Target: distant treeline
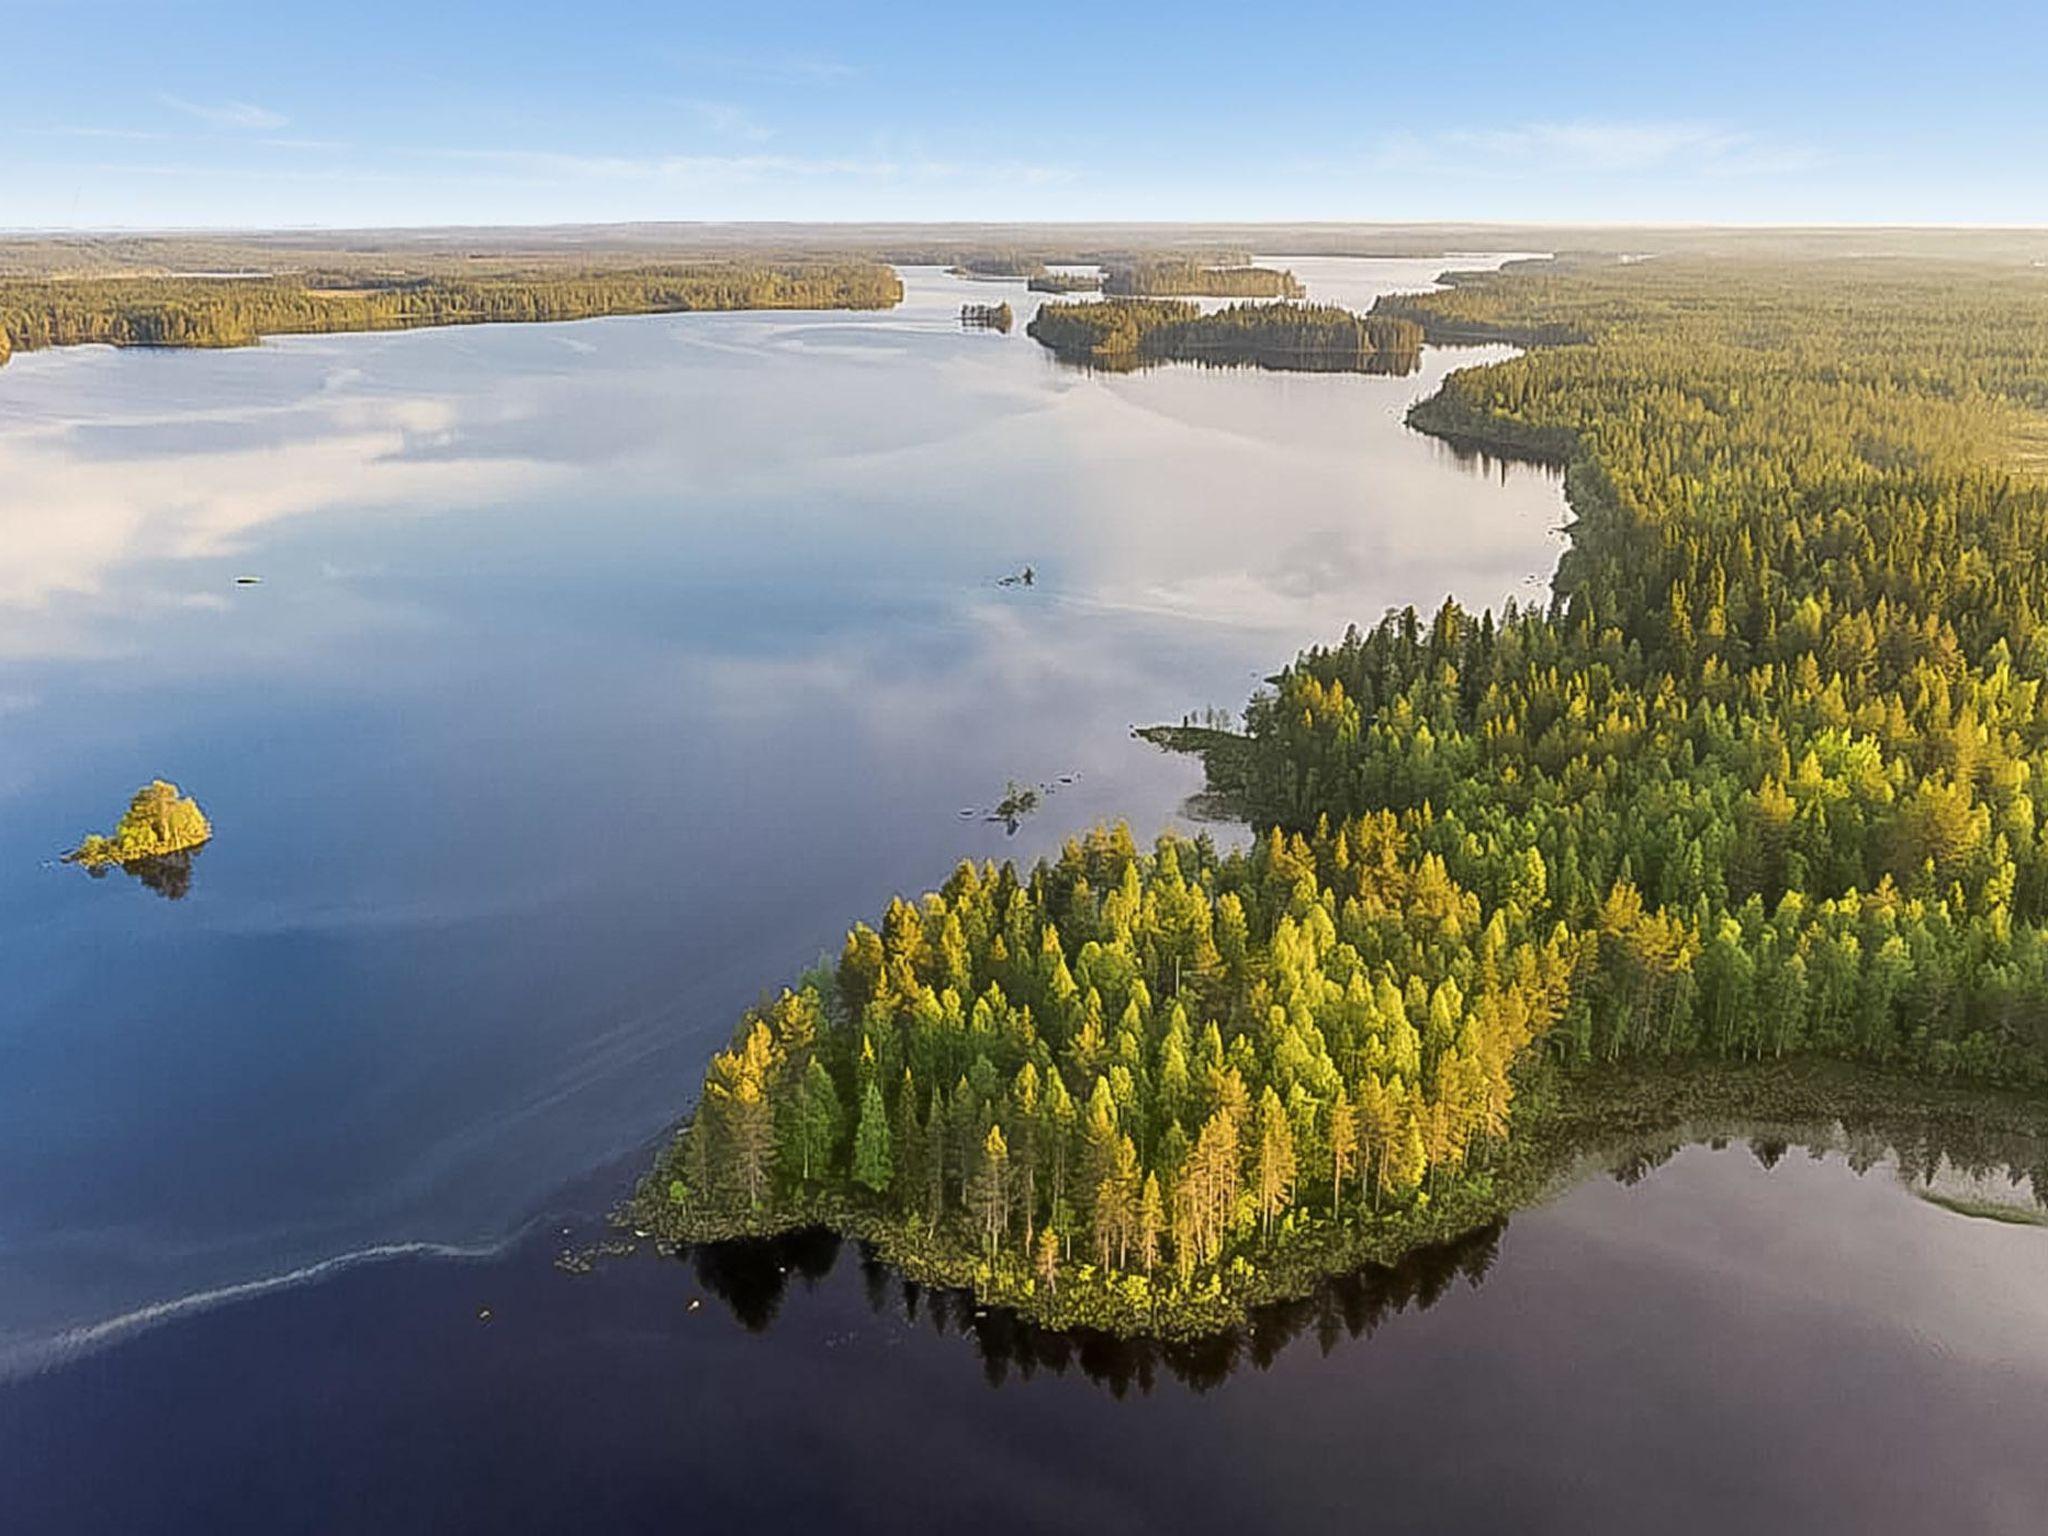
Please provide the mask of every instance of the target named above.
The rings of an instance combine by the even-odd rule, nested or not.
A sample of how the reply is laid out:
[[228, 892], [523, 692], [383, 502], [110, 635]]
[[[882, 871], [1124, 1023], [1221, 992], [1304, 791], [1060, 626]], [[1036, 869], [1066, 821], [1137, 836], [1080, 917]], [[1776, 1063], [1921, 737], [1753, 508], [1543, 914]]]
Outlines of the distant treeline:
[[1042, 258], [1024, 253], [1008, 252], [1002, 253], [973, 255], [960, 258], [949, 269], [953, 275], [994, 278], [1034, 278], [1046, 271]]
[[1100, 291], [1103, 286], [1104, 278], [1097, 273], [1055, 272], [1047, 271], [1031, 277], [1027, 284], [1028, 291], [1057, 294]]
[[1101, 287], [1106, 295], [1127, 297], [1174, 296], [1299, 299], [1306, 291], [1290, 271], [1250, 266], [1205, 266], [1188, 260], [1143, 261], [1111, 268]]
[[1181, 360], [1310, 371], [1406, 372], [1414, 366], [1422, 341], [1422, 327], [1407, 318], [1357, 314], [1335, 306], [1277, 303], [1234, 305], [1206, 315], [1190, 300], [1111, 300], [1044, 304], [1026, 332], [1063, 358], [1105, 368], [1131, 368], [1154, 362]]
[[381, 330], [453, 324], [571, 320], [602, 315], [749, 309], [867, 309], [891, 307], [903, 296], [895, 271], [880, 264], [848, 261], [759, 264], [716, 262], [602, 271], [537, 270], [473, 276], [349, 274], [211, 278], [139, 277], [0, 281], [0, 361], [11, 351], [87, 343], [133, 346], [246, 346], [269, 334]]

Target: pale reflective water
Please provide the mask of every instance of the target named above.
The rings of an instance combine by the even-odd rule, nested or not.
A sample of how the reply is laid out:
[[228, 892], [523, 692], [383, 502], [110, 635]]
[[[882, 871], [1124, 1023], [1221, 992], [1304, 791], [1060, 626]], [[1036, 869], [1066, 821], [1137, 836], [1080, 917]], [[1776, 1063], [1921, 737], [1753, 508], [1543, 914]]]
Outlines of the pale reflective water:
[[[1129, 726], [1241, 699], [1298, 646], [1402, 600], [1498, 599], [1553, 563], [1559, 488], [1540, 472], [1474, 473], [1399, 422], [1450, 359], [1406, 381], [1171, 370], [1115, 380], [1062, 369], [1023, 335], [962, 334], [956, 310], [988, 287], [915, 271], [904, 308], [880, 315], [712, 315], [281, 341], [244, 353], [34, 353], [0, 377], [0, 997], [0, 1344], [394, 1242], [484, 1247], [511, 1234], [551, 1189], [645, 1141], [680, 1110], [740, 1006], [833, 949], [851, 919], [943, 878], [960, 856], [1032, 855], [1094, 819], [1125, 814], [1148, 837], [1198, 785], [1197, 770], [1128, 738]], [[181, 901], [44, 863], [157, 774], [194, 792], [218, 827]], [[1060, 786], [1015, 839], [958, 812], [993, 805], [1011, 778]], [[1432, 263], [1338, 264], [1350, 287], [1426, 282]], [[1030, 563], [1032, 589], [995, 584]]]
[[[1285, 1513], [1339, 1519], [1366, 1474], [1396, 1526], [1440, 1502], [1443, 1529], [1486, 1529], [1548, 1487], [1559, 1508], [1649, 1509], [1665, 1496], [1598, 1442], [1664, 1432], [1652, 1463], [1758, 1490], [1757, 1454], [1726, 1455], [1717, 1436], [1862, 1434], [1883, 1477], [1907, 1476], [1888, 1439], [1920, 1391], [2020, 1404], [1978, 1434], [1976, 1408], [1925, 1428], [1944, 1486], [1967, 1472], [1981, 1530], [2015, 1487], [2001, 1435], [2040, 1430], [2043, 1320], [1979, 1304], [2040, 1271], [2041, 1233], [1965, 1222], [1843, 1171], [1695, 1179], [1689, 1156], [1625, 1198], [1601, 1187], [1513, 1226], [1487, 1284], [1322, 1358], [1306, 1345], [1200, 1399], [1177, 1387], [1120, 1404], [1076, 1374], [988, 1395], [972, 1350], [870, 1311], [852, 1259], [754, 1339], [672, 1267], [635, 1259], [577, 1279], [550, 1268], [563, 1215], [579, 1240], [677, 1110], [740, 1006], [836, 944], [848, 920], [941, 879], [960, 856], [1032, 856], [1100, 817], [1128, 816], [1142, 837], [1177, 818], [1199, 771], [1129, 738], [1129, 726], [1241, 700], [1295, 649], [1398, 604], [1537, 596], [1559, 548], [1560, 486], [1541, 470], [1465, 462], [1400, 425], [1404, 407], [1476, 354], [1431, 352], [1411, 379], [1170, 369], [1110, 378], [1059, 367], [1022, 334], [1022, 289], [911, 271], [907, 305], [891, 314], [702, 316], [281, 341], [247, 353], [38, 353], [0, 368], [0, 1288], [0, 1525], [24, 1529], [336, 1529], [558, 1524], [583, 1508], [642, 1524], [698, 1498], [716, 1514], [837, 1511], [876, 1526], [905, 1489], [985, 1522], [1052, 1528], [1071, 1499], [1160, 1527], [1239, 1520], [1294, 1485]], [[218, 827], [181, 898], [46, 863], [155, 774], [191, 789]], [[1427, 281], [1443, 262], [1293, 261], [1315, 295], [1352, 303]], [[1893, 1289], [1784, 1246], [1735, 1285], [1727, 1256], [1811, 1228], [1850, 1234]], [[1727, 1376], [1759, 1326], [1812, 1334], [1801, 1375]], [[1013, 778], [1055, 788], [1014, 837], [976, 818]], [[962, 333], [957, 306], [1005, 296], [1020, 313], [1015, 334]], [[1986, 1364], [1983, 1318], [2003, 1315], [2008, 1360]], [[1842, 1372], [1861, 1383], [1847, 1419], [1834, 1405]], [[1958, 1300], [1915, 1312], [1900, 1289]]]

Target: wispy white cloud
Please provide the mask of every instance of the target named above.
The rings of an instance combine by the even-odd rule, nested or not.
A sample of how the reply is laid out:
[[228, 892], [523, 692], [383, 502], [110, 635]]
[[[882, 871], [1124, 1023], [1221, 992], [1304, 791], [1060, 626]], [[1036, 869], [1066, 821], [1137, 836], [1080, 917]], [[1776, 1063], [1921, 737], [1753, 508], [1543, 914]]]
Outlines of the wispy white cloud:
[[33, 127], [24, 131], [47, 137], [125, 142], [184, 143], [231, 142], [294, 150], [338, 150], [350, 147], [348, 141], [268, 134], [210, 132], [197, 130], [175, 133], [114, 127], [67, 125]]
[[27, 130], [36, 134], [55, 137], [98, 139], [137, 142], [157, 142], [166, 140], [173, 136], [160, 131], [88, 126], [54, 125]]
[[773, 131], [760, 123], [745, 108], [726, 102], [693, 98], [683, 103], [702, 125], [720, 138], [750, 142], [763, 142], [773, 137]]
[[1654, 171], [1712, 176], [1789, 174], [1814, 168], [1823, 157], [1810, 147], [1780, 142], [1754, 132], [1711, 123], [1683, 121], [1570, 121], [1528, 123], [1502, 128], [1460, 128], [1425, 132], [1403, 131], [1382, 137], [1371, 156], [1376, 170], [1511, 176], [1637, 174]]
[[213, 103], [196, 102], [168, 93], [159, 93], [158, 99], [161, 104], [204, 122], [216, 129], [273, 130], [285, 127], [290, 119], [274, 111], [248, 102], [228, 101]]

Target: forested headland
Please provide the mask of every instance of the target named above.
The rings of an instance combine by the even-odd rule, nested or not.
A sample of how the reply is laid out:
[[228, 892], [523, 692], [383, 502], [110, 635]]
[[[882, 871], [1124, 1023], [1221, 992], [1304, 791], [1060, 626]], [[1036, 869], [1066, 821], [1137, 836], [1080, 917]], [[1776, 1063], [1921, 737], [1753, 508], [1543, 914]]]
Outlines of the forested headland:
[[1544, 915], [1579, 947], [1572, 998], [1544, 1050], [1570, 1068], [1635, 1058], [1847, 1056], [1923, 1076], [2039, 1087], [2048, 1081], [2048, 866], [2032, 790], [2048, 765], [2048, 579], [2038, 553], [2048, 529], [2048, 491], [2025, 457], [2048, 404], [2048, 286], [2034, 276], [1958, 268], [1662, 262], [1527, 270], [1385, 303], [1384, 311], [1461, 334], [1558, 332], [1578, 338], [1453, 376], [1410, 417], [1429, 431], [1564, 463], [1575, 522], [1546, 607], [1404, 612], [1302, 657], [1248, 708], [1246, 732], [1209, 753], [1212, 777], [1260, 825], [1305, 832], [1368, 811], [1394, 813], [1471, 888], [1490, 895], [1541, 863]]
[[90, 342], [124, 346], [225, 347], [251, 345], [267, 334], [385, 330], [457, 324], [558, 321], [613, 315], [749, 309], [877, 309], [900, 303], [903, 288], [893, 269], [875, 262], [711, 263], [582, 271], [561, 266], [471, 274], [443, 271], [411, 275], [358, 271], [207, 278], [164, 276], [0, 279], [0, 363], [11, 352]]
[[1235, 304], [1206, 315], [1188, 299], [1106, 300], [1042, 304], [1026, 333], [1066, 360], [1101, 368], [1125, 369], [1174, 360], [1304, 371], [1409, 372], [1419, 360], [1423, 329], [1405, 317], [1356, 314], [1336, 306], [1288, 303]]
[[1184, 259], [1142, 260], [1109, 267], [1101, 288], [1106, 295], [1125, 297], [1207, 297], [1300, 299], [1307, 292], [1291, 271], [1249, 266], [1211, 266]]
[[1527, 267], [1382, 304], [1376, 315], [1446, 335], [1540, 341], [1516, 359], [1456, 374], [1412, 416], [1426, 430], [1566, 464], [1573, 536], [1545, 605], [1407, 610], [1304, 654], [1250, 701], [1243, 732], [1174, 731], [1259, 832], [1241, 854], [1169, 837], [1142, 853], [1121, 830], [1099, 832], [1029, 872], [964, 864], [944, 889], [852, 931], [837, 967], [748, 1015], [634, 1208], [666, 1237], [688, 1240], [824, 1224], [865, 1238], [912, 1276], [963, 1285], [1044, 1321], [1184, 1337], [1351, 1265], [1481, 1226], [1538, 1194], [1589, 1137], [1682, 1122], [1685, 1105], [1765, 1102], [1846, 1121], [1884, 1103], [2038, 1127], [2048, 1081], [2048, 864], [2033, 789], [2048, 769], [2048, 495], [2038, 459], [2048, 401], [2048, 283], [2038, 273], [1913, 263], [1671, 261]]
[[948, 269], [951, 275], [965, 277], [1003, 279], [1029, 279], [1043, 276], [1046, 272], [1045, 262], [1039, 255], [1021, 252], [997, 252], [965, 256], [954, 262]]

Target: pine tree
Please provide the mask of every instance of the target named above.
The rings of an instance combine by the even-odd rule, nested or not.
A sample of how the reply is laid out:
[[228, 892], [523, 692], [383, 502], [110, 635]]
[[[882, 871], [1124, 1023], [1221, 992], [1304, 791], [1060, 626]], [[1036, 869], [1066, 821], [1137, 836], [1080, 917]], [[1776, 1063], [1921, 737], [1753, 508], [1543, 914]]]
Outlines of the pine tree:
[[1328, 1138], [1332, 1171], [1332, 1212], [1339, 1215], [1342, 1210], [1343, 1186], [1350, 1171], [1357, 1140], [1357, 1120], [1348, 1091], [1340, 1081], [1331, 1105], [1328, 1126]]
[[1146, 1174], [1140, 1201], [1137, 1220], [1137, 1233], [1141, 1265], [1149, 1277], [1158, 1260], [1160, 1239], [1165, 1219], [1160, 1181], [1156, 1172]]
[[970, 1181], [970, 1203], [980, 1222], [987, 1252], [992, 1255], [998, 1252], [1007, 1233], [1009, 1192], [1008, 1169], [1008, 1148], [1000, 1127], [991, 1124], [979, 1150], [978, 1164]]
[[796, 1092], [789, 1096], [782, 1131], [785, 1163], [805, 1183], [826, 1173], [844, 1121], [836, 1087], [822, 1063], [813, 1056], [804, 1071]]
[[1053, 1225], [1048, 1224], [1040, 1233], [1035, 1246], [1035, 1265], [1039, 1281], [1050, 1293], [1056, 1289], [1057, 1271], [1061, 1247], [1059, 1234]]
[[1099, 1261], [1105, 1267], [1125, 1267], [1130, 1242], [1136, 1228], [1140, 1190], [1136, 1149], [1129, 1136], [1115, 1137], [1107, 1170], [1097, 1184], [1092, 1219]]
[[894, 1172], [891, 1152], [891, 1137], [881, 1093], [874, 1082], [870, 1081], [865, 1088], [855, 1136], [852, 1175], [854, 1180], [876, 1195], [886, 1194]]
[[1297, 1171], [1294, 1137], [1284, 1107], [1272, 1087], [1268, 1086], [1259, 1100], [1255, 1130], [1255, 1198], [1264, 1236], [1270, 1238], [1273, 1219], [1291, 1202]]
[[947, 1182], [948, 1115], [944, 1095], [935, 1087], [931, 1093], [925, 1126], [923, 1162], [925, 1171], [924, 1199], [928, 1230], [934, 1234], [944, 1213]]

